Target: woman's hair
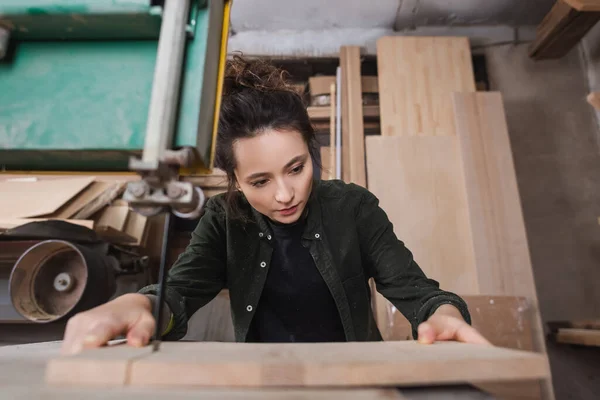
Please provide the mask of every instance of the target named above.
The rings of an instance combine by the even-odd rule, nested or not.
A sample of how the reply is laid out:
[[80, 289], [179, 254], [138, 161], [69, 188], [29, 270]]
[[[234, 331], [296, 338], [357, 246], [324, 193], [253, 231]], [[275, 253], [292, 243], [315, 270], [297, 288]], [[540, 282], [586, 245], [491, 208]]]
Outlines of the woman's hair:
[[286, 73], [265, 61], [258, 59], [247, 60], [236, 54], [227, 64], [225, 73], [216, 144], [215, 166], [225, 171], [228, 177], [227, 204], [233, 215], [239, 217], [235, 174], [236, 162], [234, 155], [233, 146], [236, 140], [255, 137], [267, 130], [298, 131], [307, 145], [312, 159], [318, 165], [316, 137], [302, 97], [286, 80]]

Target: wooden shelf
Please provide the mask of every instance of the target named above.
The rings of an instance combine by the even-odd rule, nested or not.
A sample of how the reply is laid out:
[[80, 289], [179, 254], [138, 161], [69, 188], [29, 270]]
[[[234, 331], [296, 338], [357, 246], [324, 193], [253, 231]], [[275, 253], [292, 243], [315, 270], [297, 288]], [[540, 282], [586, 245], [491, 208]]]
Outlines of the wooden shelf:
[[[309, 116], [311, 120], [329, 120], [331, 111], [329, 106], [309, 106], [307, 109]], [[366, 118], [379, 118], [379, 105], [368, 105], [363, 107], [363, 116]]]

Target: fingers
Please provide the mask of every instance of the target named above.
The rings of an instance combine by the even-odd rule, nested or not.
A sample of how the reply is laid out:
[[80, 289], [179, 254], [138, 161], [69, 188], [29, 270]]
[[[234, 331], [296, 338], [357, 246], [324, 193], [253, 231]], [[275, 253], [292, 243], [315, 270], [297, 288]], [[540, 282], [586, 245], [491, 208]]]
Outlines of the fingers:
[[431, 344], [435, 342], [437, 335], [434, 327], [428, 322], [423, 322], [425, 323], [420, 324], [418, 328], [418, 342], [422, 344]]
[[106, 345], [109, 341], [122, 334], [127, 333], [127, 340], [130, 345], [141, 347], [147, 344], [154, 330], [155, 322], [151, 313], [148, 299], [142, 295], [125, 295], [110, 302], [78, 314], [71, 318], [67, 324], [61, 349], [62, 354], [76, 354], [85, 349], [95, 348]]
[[475, 329], [471, 326], [466, 323], [460, 327], [457, 331], [455, 336], [456, 340], [460, 342], [476, 344], [491, 345], [491, 343], [486, 339]]
[[429, 320], [419, 325], [418, 330], [418, 342], [422, 344], [431, 344], [437, 341], [443, 341], [450, 340], [474, 344], [478, 344], [491, 345], [491, 343], [486, 339], [474, 328], [461, 319], [449, 316], [432, 316]]
[[147, 345], [155, 330], [156, 323], [151, 313], [142, 313], [138, 321], [135, 322], [130, 328], [127, 335], [127, 342], [131, 345], [137, 347], [141, 347]]
[[100, 347], [104, 345], [110, 340], [122, 332], [118, 323], [107, 318], [99, 317], [95, 317], [87, 313], [82, 313], [74, 316], [68, 321], [61, 349], [62, 354], [75, 354], [80, 352], [85, 349]]

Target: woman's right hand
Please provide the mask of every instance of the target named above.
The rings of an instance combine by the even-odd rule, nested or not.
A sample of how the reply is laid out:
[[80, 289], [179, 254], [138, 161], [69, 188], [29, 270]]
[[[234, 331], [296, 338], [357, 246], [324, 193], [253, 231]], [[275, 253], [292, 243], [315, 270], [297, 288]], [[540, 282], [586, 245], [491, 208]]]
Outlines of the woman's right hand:
[[152, 307], [150, 299], [144, 295], [136, 293], [131, 293], [117, 297], [111, 301], [89, 310], [76, 314], [68, 320], [61, 349], [62, 354], [75, 354], [80, 352], [84, 349], [100, 347], [104, 345], [109, 341], [122, 334], [126, 335], [127, 343], [138, 348], [147, 345], [154, 332], [156, 323], [151, 311]]

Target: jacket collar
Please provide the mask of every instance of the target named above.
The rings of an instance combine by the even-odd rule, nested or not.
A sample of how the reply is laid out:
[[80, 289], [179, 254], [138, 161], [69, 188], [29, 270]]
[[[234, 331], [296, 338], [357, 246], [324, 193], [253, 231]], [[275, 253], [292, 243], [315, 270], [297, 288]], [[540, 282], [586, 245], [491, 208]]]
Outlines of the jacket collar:
[[[319, 199], [320, 183], [322, 181], [314, 179], [313, 182], [311, 193], [307, 202], [307, 209], [308, 213], [306, 223], [302, 237], [309, 240], [321, 240], [322, 234], [321, 230], [322, 225], [321, 214], [321, 209]], [[259, 237], [264, 240], [270, 241], [273, 235], [272, 229], [267, 221], [267, 217], [260, 213], [252, 207], [250, 206], [253, 218], [259, 229]]]

